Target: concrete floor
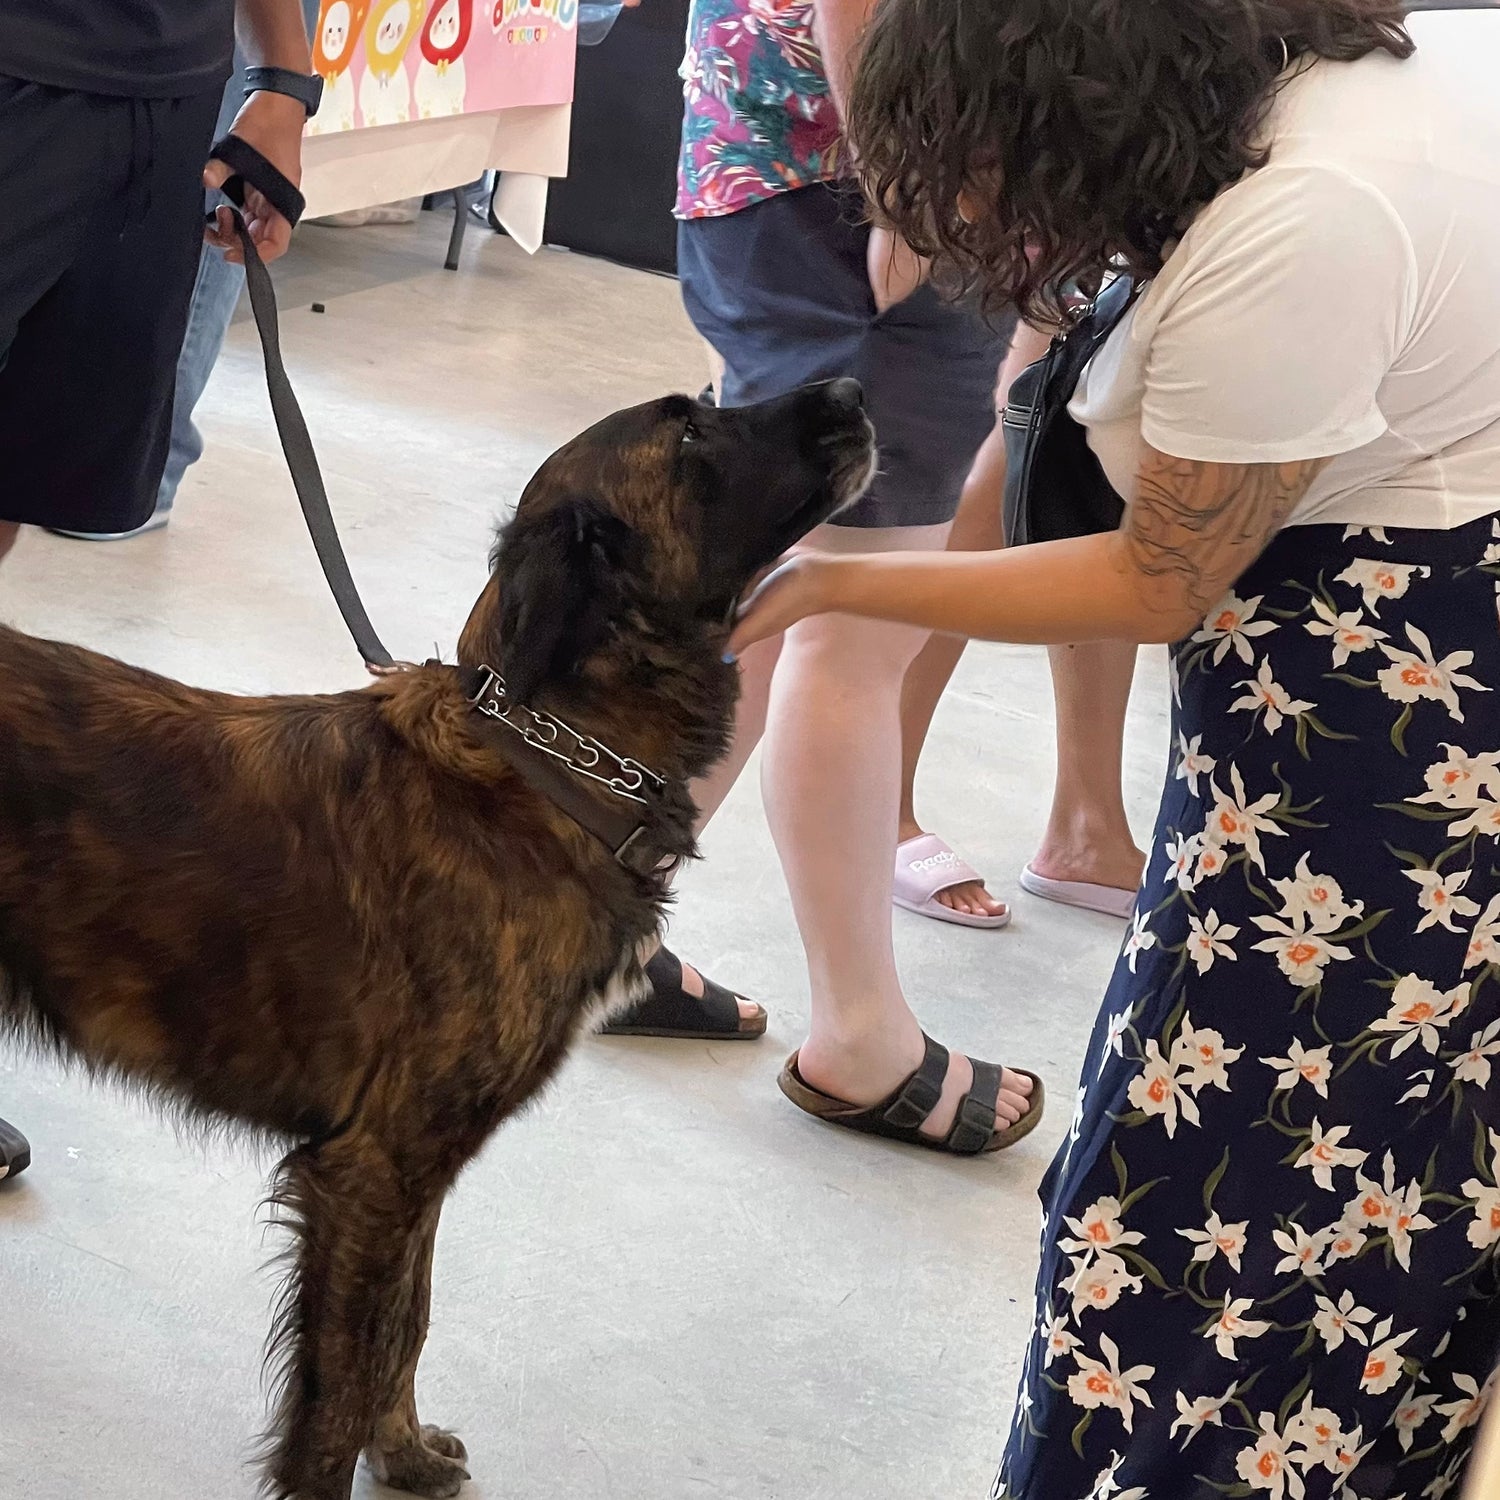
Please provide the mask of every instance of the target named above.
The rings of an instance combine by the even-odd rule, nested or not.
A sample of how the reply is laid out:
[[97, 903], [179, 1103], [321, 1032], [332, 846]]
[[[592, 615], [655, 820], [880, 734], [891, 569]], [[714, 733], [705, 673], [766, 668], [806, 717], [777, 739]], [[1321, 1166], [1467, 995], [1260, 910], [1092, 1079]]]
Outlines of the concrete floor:
[[[433, 1328], [420, 1380], [425, 1417], [460, 1429], [472, 1453], [472, 1500], [751, 1500], [959, 1500], [984, 1494], [1009, 1416], [1034, 1274], [1037, 1178], [1066, 1129], [1080, 1052], [1120, 935], [1118, 924], [1022, 898], [1011, 930], [978, 934], [897, 913], [902, 968], [924, 1024], [944, 1041], [1039, 1070], [1052, 1088], [1053, 1113], [1031, 1140], [998, 1158], [958, 1162], [834, 1132], [795, 1113], [773, 1081], [806, 1020], [799, 946], [751, 775], [723, 811], [683, 892], [675, 943], [713, 973], [769, 1002], [770, 1036], [754, 1046], [589, 1040], [546, 1100], [492, 1143], [449, 1202], [438, 1248]], [[287, 356], [321, 452], [355, 572], [388, 645], [408, 656], [451, 643], [483, 576], [492, 528], [538, 460], [608, 409], [702, 382], [699, 352], [671, 282], [556, 253], [528, 260], [507, 242], [476, 232], [459, 276], [440, 270], [446, 215], [409, 228], [307, 231], [280, 272]], [[246, 1455], [262, 1417], [258, 1359], [270, 1291], [257, 1209], [265, 1165], [224, 1146], [181, 1141], [136, 1102], [0, 1049], [0, 1110], [33, 1136], [35, 1167], [0, 1193], [0, 1500], [249, 1500]], [[84, 642], [194, 682], [251, 691], [343, 688], [363, 680], [307, 541], [272, 431], [251, 327], [238, 324], [202, 409], [210, 451], [188, 479], [167, 532], [102, 548], [28, 535], [0, 575], [0, 615], [28, 630]], [[924, 812], [1007, 891], [1034, 844], [1050, 792], [1052, 727], [1043, 653], [992, 647], [972, 651], [940, 715], [924, 767]], [[1131, 725], [1127, 788], [1139, 834], [1146, 836], [1165, 750], [1164, 670], [1156, 653], [1143, 664]], [[361, 1471], [358, 1496], [388, 1494]]]

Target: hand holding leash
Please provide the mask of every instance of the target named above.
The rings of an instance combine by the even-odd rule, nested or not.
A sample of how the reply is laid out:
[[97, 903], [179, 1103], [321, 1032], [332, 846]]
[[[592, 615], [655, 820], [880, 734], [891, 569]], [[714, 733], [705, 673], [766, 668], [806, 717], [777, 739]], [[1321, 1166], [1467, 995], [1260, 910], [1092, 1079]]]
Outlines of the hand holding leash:
[[[249, 98], [237, 116], [228, 137], [214, 146], [202, 178], [206, 188], [222, 190], [244, 212], [247, 228], [262, 260], [270, 264], [287, 250], [293, 228], [306, 205], [299, 191], [301, 145], [307, 110], [299, 101], [271, 92], [257, 92]], [[204, 237], [225, 252], [227, 259], [243, 264], [244, 254], [227, 209], [219, 211]], [[222, 149], [232, 142], [249, 149], [257, 160], [247, 168], [247, 159], [224, 155]]]

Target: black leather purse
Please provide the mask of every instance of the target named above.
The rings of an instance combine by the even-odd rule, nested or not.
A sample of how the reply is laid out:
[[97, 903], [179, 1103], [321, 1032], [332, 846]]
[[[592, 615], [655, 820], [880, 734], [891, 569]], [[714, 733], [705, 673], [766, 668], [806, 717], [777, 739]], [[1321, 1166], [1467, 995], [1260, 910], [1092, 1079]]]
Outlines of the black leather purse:
[[1004, 529], [1007, 546], [1094, 534], [1118, 529], [1125, 503], [1110, 484], [1088, 443], [1085, 430], [1066, 411], [1085, 366], [1125, 316], [1144, 285], [1124, 275], [1109, 284], [1072, 326], [1056, 337], [1044, 358], [1028, 366], [1013, 382], [1001, 420], [1007, 463], [1004, 497]]

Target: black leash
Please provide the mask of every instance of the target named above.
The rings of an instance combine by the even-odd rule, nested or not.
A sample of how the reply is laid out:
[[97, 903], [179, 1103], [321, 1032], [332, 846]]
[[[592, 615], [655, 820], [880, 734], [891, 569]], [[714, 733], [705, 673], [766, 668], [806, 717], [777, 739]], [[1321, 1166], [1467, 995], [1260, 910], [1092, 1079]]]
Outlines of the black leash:
[[[488, 736], [518, 775], [607, 848], [619, 865], [646, 879], [663, 880], [681, 857], [652, 834], [652, 809], [663, 788], [662, 777], [548, 714], [511, 703], [499, 676], [487, 667], [457, 669], [459, 685], [479, 724], [495, 727]], [[271, 405], [284, 455], [320, 564], [346, 625], [367, 667], [390, 668], [396, 664], [372, 626], [348, 567], [306, 423], [286, 372], [280, 348], [277, 305], [271, 277], [250, 235], [242, 212], [247, 184], [255, 188], [294, 226], [305, 211], [305, 197], [267, 158], [240, 138], [230, 134], [214, 145], [210, 155], [232, 169], [221, 190], [233, 205], [233, 224], [244, 255], [247, 288], [262, 347]], [[591, 781], [608, 795], [602, 800], [587, 788]]]
[[324, 575], [356, 646], [367, 666], [388, 669], [395, 661], [377, 635], [354, 583], [329, 505], [325, 484], [302, 412], [287, 375], [280, 346], [277, 304], [270, 276], [249, 233], [243, 214], [246, 184], [255, 187], [292, 226], [299, 221], [306, 207], [303, 195], [265, 156], [238, 137], [230, 134], [215, 144], [210, 155], [230, 167], [233, 173], [221, 190], [234, 206], [233, 224], [244, 255], [247, 289], [262, 348], [270, 403], [287, 466]]

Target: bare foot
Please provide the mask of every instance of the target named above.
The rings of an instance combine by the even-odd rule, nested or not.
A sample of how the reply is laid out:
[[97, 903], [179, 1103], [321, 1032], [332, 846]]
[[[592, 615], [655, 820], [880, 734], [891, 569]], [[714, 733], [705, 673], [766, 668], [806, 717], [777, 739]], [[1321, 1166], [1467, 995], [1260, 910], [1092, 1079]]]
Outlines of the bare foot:
[[1035, 855], [1030, 862], [1030, 868], [1041, 877], [1057, 881], [1086, 883], [1133, 891], [1139, 886], [1146, 856], [1135, 844], [1128, 830], [1114, 830], [1103, 836], [1084, 830], [1057, 830], [1049, 826]]
[[[970, 881], [949, 887], [933, 897], [938, 903], [958, 913], [983, 917], [1003, 916], [1008, 909], [1007, 904], [992, 897], [982, 881]], [[902, 819], [898, 833], [898, 842], [903, 843], [922, 836], [926, 831], [913, 820]]]
[[[903, 1036], [895, 1047], [888, 1036], [871, 1037], [866, 1043], [834, 1047], [811, 1037], [798, 1052], [797, 1070], [809, 1085], [833, 1098], [862, 1106], [871, 1106], [893, 1095], [922, 1062], [926, 1045], [913, 1019], [911, 1036]], [[938, 1105], [920, 1129], [925, 1136], [941, 1139], [951, 1131], [960, 1102], [973, 1083], [973, 1067], [968, 1057], [952, 1050]], [[1002, 1069], [1001, 1088], [996, 1103], [996, 1124], [1001, 1128], [1016, 1123], [1027, 1111], [1034, 1081], [1009, 1069]]]
[[[682, 969], [682, 990], [693, 998], [702, 998], [704, 991], [702, 975], [686, 962], [679, 959]], [[761, 1014], [763, 1009], [758, 1003], [735, 996], [741, 1020], [753, 1020]]]

